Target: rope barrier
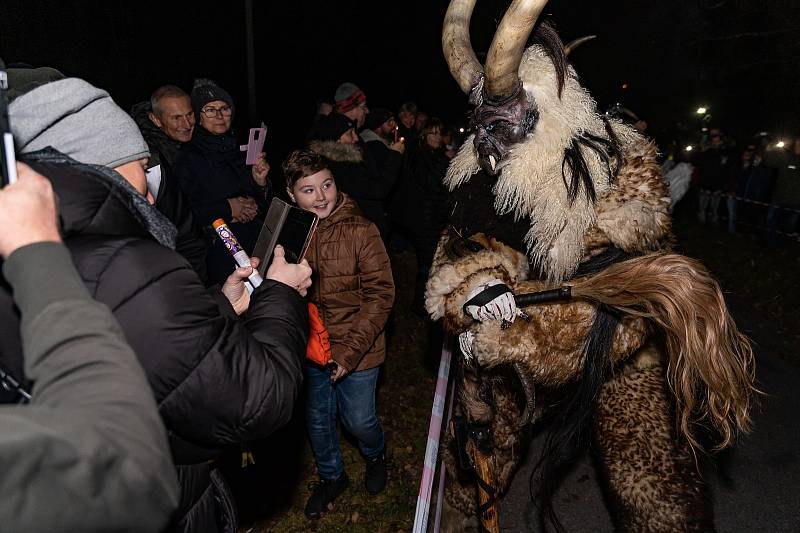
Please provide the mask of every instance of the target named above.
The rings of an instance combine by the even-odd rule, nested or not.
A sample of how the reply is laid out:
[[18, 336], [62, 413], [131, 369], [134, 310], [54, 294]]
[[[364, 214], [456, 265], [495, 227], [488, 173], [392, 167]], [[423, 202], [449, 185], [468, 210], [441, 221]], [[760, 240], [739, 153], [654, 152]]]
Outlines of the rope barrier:
[[[738, 202], [748, 203], [769, 208], [773, 208], [777, 210], [781, 210], [800, 215], [800, 209], [798, 209], [784, 205], [771, 203], [738, 196], [721, 191], [713, 191], [705, 189], [699, 189], [699, 191], [710, 196], [718, 196], [727, 200], [734, 199]], [[800, 234], [798, 231], [790, 232], [785, 232], [775, 228], [771, 228], [741, 220], [737, 216], [736, 224], [743, 225], [795, 239], [800, 243]]]

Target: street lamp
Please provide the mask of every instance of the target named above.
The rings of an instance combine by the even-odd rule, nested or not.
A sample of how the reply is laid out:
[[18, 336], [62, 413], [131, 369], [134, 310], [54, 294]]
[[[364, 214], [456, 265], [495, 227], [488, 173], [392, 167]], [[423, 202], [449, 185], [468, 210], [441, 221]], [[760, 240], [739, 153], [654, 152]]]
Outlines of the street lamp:
[[776, 145], [777, 148], [784, 148], [785, 146], [785, 142], [781, 140]]
[[697, 108], [696, 113], [699, 115], [704, 115], [707, 113], [708, 109], [705, 107], [702, 106]]
[[688, 145], [685, 147], [685, 151], [690, 152], [693, 150], [693, 146], [692, 145]]

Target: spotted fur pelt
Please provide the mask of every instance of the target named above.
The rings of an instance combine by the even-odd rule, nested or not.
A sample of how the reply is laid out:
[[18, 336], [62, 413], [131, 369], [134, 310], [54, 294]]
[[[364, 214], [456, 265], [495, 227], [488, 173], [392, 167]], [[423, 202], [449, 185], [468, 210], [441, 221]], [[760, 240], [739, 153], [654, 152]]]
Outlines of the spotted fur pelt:
[[[695, 466], [694, 457], [686, 441], [677, 434], [668, 391], [665, 382], [661, 356], [653, 344], [648, 343], [603, 386], [599, 400], [596, 421], [595, 449], [609, 493], [616, 529], [622, 532], [683, 532], [710, 533], [714, 531], [713, 517], [706, 487]], [[652, 446], [655, 441], [661, 446]]]

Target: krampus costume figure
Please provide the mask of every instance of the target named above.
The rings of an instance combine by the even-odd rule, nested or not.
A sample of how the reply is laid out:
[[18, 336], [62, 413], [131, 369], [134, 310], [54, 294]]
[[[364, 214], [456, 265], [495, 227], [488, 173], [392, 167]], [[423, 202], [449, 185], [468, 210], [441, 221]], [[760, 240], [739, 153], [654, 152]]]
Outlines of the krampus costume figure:
[[[446, 529], [459, 532], [479, 527], [497, 528], [494, 500], [503, 495], [527, 445], [527, 427], [542, 415], [552, 419], [548, 442], [539, 469], [537, 500], [547, 516], [556, 476], [588, 446], [597, 456], [616, 528], [623, 531], [712, 531], [714, 527], [705, 489], [697, 470], [694, 451], [701, 447], [697, 427], [715, 430], [719, 449], [732, 443], [738, 430], [748, 430], [753, 377], [753, 351], [730, 317], [718, 285], [701, 264], [670, 252], [671, 235], [668, 193], [656, 160], [656, 146], [627, 125], [603, 117], [567, 62], [564, 48], [553, 29], [536, 21], [547, 0], [514, 0], [496, 32], [483, 69], [470, 46], [469, 24], [475, 0], [452, 0], [443, 25], [443, 50], [455, 78], [472, 103], [472, 134], [450, 164], [445, 181], [452, 193], [452, 226], [440, 243], [427, 285], [426, 307], [433, 319], [442, 318], [446, 329], [458, 337], [465, 357], [459, 377], [459, 401], [442, 450], [449, 478], [444, 505]], [[524, 49], [535, 25], [531, 47]]]

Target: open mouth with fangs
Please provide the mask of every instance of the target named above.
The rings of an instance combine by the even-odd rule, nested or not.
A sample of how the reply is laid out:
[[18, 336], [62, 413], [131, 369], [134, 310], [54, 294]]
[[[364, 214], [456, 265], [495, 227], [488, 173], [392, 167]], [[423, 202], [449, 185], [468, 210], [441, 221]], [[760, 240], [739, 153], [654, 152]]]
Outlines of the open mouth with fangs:
[[478, 158], [479, 164], [482, 170], [491, 176], [497, 176], [500, 171], [499, 167], [501, 156], [497, 154], [494, 150], [478, 149]]

